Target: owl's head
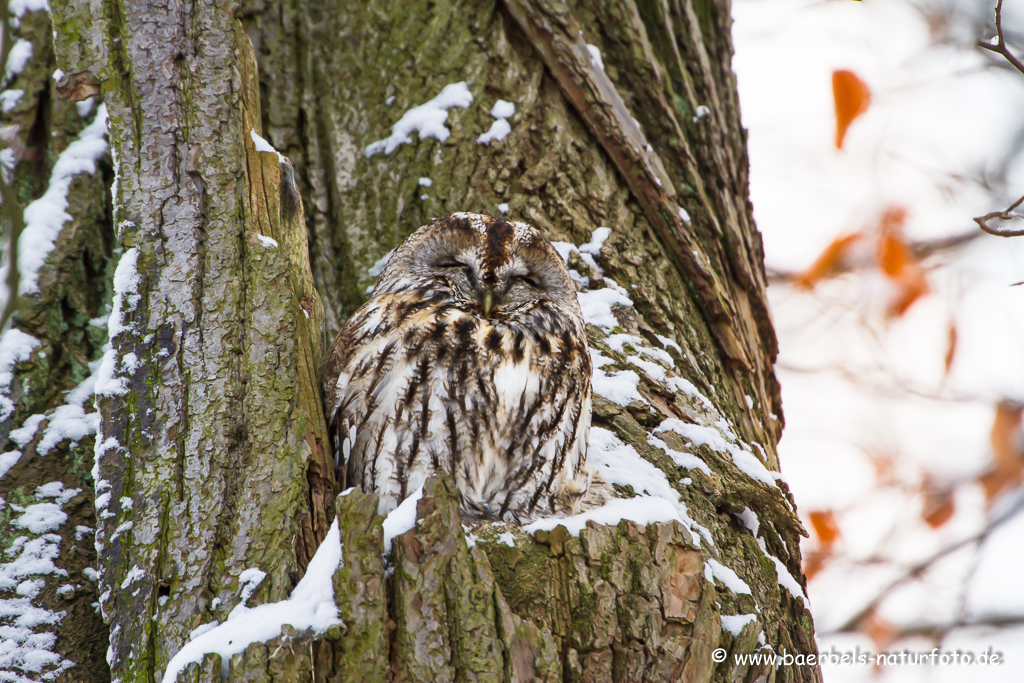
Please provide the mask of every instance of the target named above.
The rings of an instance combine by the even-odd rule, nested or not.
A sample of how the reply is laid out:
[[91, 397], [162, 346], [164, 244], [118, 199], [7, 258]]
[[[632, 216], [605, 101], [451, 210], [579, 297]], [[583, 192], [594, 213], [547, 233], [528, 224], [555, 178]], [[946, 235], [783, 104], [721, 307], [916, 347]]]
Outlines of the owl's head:
[[550, 242], [534, 228], [524, 223], [472, 213], [458, 213], [436, 219], [413, 233], [391, 256], [372, 294], [396, 294], [413, 291], [433, 300], [450, 299], [452, 303], [484, 317], [500, 319], [513, 319], [545, 304], [542, 308], [560, 310], [578, 320], [582, 320], [574, 285], [564, 262]]

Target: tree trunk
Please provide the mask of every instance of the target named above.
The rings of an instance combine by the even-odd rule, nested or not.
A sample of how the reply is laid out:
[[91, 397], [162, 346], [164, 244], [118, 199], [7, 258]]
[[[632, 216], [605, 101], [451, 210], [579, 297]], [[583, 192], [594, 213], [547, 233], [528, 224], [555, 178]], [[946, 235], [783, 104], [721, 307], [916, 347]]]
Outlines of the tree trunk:
[[[10, 430], [60, 404], [105, 343], [88, 325], [113, 293], [109, 347], [93, 375], [100, 418], [94, 475], [79, 466], [91, 436], [36, 458], [42, 427], [2, 481], [6, 501], [25, 507], [37, 486], [54, 480], [83, 491], [66, 503], [57, 566], [71, 573], [98, 561], [99, 597], [84, 579], [70, 599], [99, 603], [109, 630], [108, 670], [92, 663], [105, 634], [92, 609], [68, 609], [55, 631], [65, 680], [156, 681], [199, 626], [227, 619], [246, 584], [249, 606], [287, 599], [336, 516], [344, 554], [332, 580], [342, 624], [323, 630], [290, 628], [223, 661], [213, 653], [186, 667], [178, 680], [285, 680], [821, 680], [817, 667], [738, 663], [734, 655], [762, 652], [811, 654], [816, 648], [799, 565], [800, 524], [774, 454], [782, 419], [760, 243], [749, 208], [745, 143], [731, 68], [728, 3], [675, 0], [607, 3], [512, 0], [489, 3], [250, 3], [236, 6], [59, 2], [51, 3], [61, 90], [70, 101], [102, 88], [116, 173], [111, 220], [100, 171], [72, 184], [82, 195], [43, 270], [41, 293], [30, 296], [14, 324], [41, 341], [15, 368], [1, 448]], [[561, 242], [584, 245], [600, 225], [613, 230], [602, 248], [566, 249], [585, 296], [610, 289], [613, 319], [587, 326], [590, 346], [604, 358], [595, 384], [593, 460], [621, 497], [649, 494], [669, 499], [676, 521], [526, 532], [514, 525], [462, 526], [449, 480], [432, 478], [417, 506], [417, 526], [396, 538], [387, 556], [375, 496], [356, 491], [336, 499], [317, 380], [323, 341], [362, 301], [376, 262], [428, 219], [452, 211], [505, 212]], [[446, 140], [415, 138], [386, 155], [365, 153], [408, 110], [462, 80], [474, 97], [469, 108], [448, 110]], [[52, 156], [49, 132], [69, 105], [38, 93], [54, 91], [48, 60], [21, 101], [20, 135]], [[499, 98], [516, 104], [508, 137], [480, 145]], [[32, 169], [23, 158], [13, 176], [24, 200], [40, 194], [47, 164]], [[95, 526], [99, 560], [70, 542], [76, 526]], [[65, 578], [52, 571], [35, 601], [48, 610]], [[48, 59], [49, 31], [42, 27], [34, 60]], [[254, 567], [267, 575], [254, 589], [242, 572]], [[260, 131], [290, 162], [267, 150]]]

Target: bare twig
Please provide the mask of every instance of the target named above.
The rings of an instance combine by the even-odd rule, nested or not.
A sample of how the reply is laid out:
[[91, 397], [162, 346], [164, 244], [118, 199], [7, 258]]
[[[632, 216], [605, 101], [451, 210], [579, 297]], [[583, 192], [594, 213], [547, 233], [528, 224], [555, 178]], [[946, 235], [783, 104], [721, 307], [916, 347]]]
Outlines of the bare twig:
[[993, 220], [998, 220], [1007, 221], [1015, 219], [1024, 219], [1024, 214], [1018, 213], [1014, 213], [1014, 210], [1024, 202], [1024, 196], [1023, 196], [1005, 210], [993, 212], [984, 215], [973, 219], [984, 232], [997, 236], [1006, 237], [1024, 236], [1024, 229], [1008, 230], [988, 225], [988, 221]]
[[976, 44], [981, 48], [1000, 55], [1004, 58], [1022, 74], [1024, 74], [1024, 63], [1014, 55], [1009, 49], [1006, 44], [1001, 21], [1002, 0], [997, 0], [997, 4], [995, 10], [995, 22], [997, 42], [994, 44], [984, 41], [980, 41]]
[[1024, 495], [1020, 495], [1013, 505], [1003, 514], [990, 521], [979, 533], [946, 546], [921, 562], [907, 569], [905, 573], [880, 590], [868, 604], [836, 629], [832, 633], [840, 633], [857, 631], [862, 623], [875, 612], [882, 602], [898, 588], [922, 576], [940, 560], [967, 546], [982, 544], [998, 528], [1018, 515], [1024, 508]]

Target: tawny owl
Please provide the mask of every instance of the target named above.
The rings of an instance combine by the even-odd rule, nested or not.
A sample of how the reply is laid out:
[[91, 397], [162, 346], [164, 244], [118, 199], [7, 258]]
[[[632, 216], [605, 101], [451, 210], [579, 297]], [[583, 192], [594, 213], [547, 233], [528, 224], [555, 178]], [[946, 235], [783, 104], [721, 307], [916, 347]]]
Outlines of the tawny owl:
[[324, 392], [342, 487], [358, 485], [381, 496], [380, 511], [386, 514], [439, 469], [450, 474], [459, 493], [464, 516], [523, 521], [545, 514], [573, 512], [604, 499], [607, 488], [587, 467], [586, 455], [591, 416], [591, 364], [581, 312], [569, 271], [549, 241], [527, 224], [472, 213], [459, 213], [434, 220], [411, 235], [391, 256], [368, 300], [344, 325], [326, 357]]

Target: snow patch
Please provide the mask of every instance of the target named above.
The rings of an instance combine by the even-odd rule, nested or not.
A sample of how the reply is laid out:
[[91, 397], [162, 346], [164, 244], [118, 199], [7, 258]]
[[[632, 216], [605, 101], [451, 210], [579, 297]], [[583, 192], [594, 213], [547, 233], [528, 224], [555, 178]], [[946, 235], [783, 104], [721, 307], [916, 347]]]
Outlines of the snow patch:
[[13, 77], [21, 73], [33, 55], [33, 46], [31, 42], [27, 40], [19, 38], [10, 49], [5, 68], [5, 75], [4, 80], [9, 81]]
[[418, 489], [409, 496], [394, 510], [386, 517], [383, 523], [384, 537], [384, 555], [390, 554], [393, 539], [397, 536], [401, 535], [415, 527], [417, 503], [422, 498], [423, 492], [422, 484]]
[[590, 352], [593, 369], [592, 378], [592, 385], [594, 393], [620, 406], [627, 406], [636, 401], [647, 403], [646, 399], [639, 393], [638, 388], [640, 377], [636, 372], [625, 370], [610, 374], [602, 368], [615, 362], [608, 358], [595, 349], [591, 348]]
[[731, 569], [725, 566], [713, 559], [707, 559], [706, 564], [710, 569], [713, 577], [719, 581], [730, 591], [735, 594], [751, 594], [751, 590], [748, 584], [744, 581]]
[[13, 377], [13, 370], [16, 365], [30, 360], [33, 350], [41, 345], [39, 340], [15, 328], [10, 328], [0, 336], [0, 422], [6, 420], [14, 410], [14, 404], [7, 396]]
[[489, 146], [490, 142], [503, 140], [511, 131], [511, 127], [507, 120], [515, 113], [515, 104], [504, 100], [498, 100], [492, 108], [490, 114], [495, 120], [488, 131], [478, 136], [477, 141], [480, 144], [484, 144]]
[[46, 258], [52, 251], [65, 223], [73, 218], [67, 213], [68, 204], [67, 197], [74, 176], [85, 173], [95, 174], [97, 161], [106, 153], [108, 146], [106, 139], [107, 114], [105, 105], [101, 105], [94, 121], [82, 131], [78, 139], [71, 143], [58, 158], [53, 168], [46, 192], [38, 199], [29, 204], [23, 211], [25, 227], [18, 242], [19, 268], [20, 272], [19, 293], [23, 295], [38, 292], [38, 276]]
[[170, 661], [162, 678], [163, 683], [174, 683], [178, 675], [190, 662], [201, 662], [206, 653], [218, 653], [222, 659], [222, 677], [226, 676], [231, 656], [245, 650], [252, 642], [264, 642], [281, 635], [283, 625], [288, 624], [300, 631], [311, 629], [321, 633], [340, 622], [334, 597], [333, 576], [342, 559], [342, 549], [337, 518], [308, 565], [307, 571], [288, 599], [251, 608], [242, 603], [235, 607], [226, 620], [193, 638], [180, 649]]
[[721, 626], [723, 630], [728, 632], [734, 637], [738, 637], [745, 626], [750, 623], [756, 621], [758, 615], [754, 614], [743, 614], [739, 615], [720, 615]]
[[3, 113], [7, 113], [14, 109], [24, 96], [24, 91], [19, 89], [13, 89], [0, 92], [0, 109]]
[[451, 134], [446, 125], [449, 109], [454, 107], [467, 108], [473, 103], [473, 97], [465, 82], [458, 82], [447, 86], [433, 99], [406, 112], [397, 123], [393, 124], [391, 136], [372, 143], [365, 148], [365, 157], [370, 158], [379, 153], [390, 155], [399, 145], [412, 143], [411, 135], [414, 131], [419, 133], [420, 139], [434, 138], [443, 144]]
[[615, 525], [625, 519], [644, 525], [660, 522], [682, 521], [676, 507], [667, 499], [651, 496], [640, 496], [627, 499], [612, 499], [604, 505], [570, 517], [553, 517], [543, 518], [523, 527], [524, 531], [531, 534], [541, 530], [551, 530], [559, 526], [565, 526], [571, 535], [578, 536], [581, 530], [586, 528], [588, 521], [603, 525]]
[[256, 132], [254, 128], [251, 131], [251, 138], [254, 144], [255, 148], [258, 152], [272, 153], [277, 155], [280, 163], [285, 163], [285, 157], [279, 152], [266, 140], [258, 134]]

